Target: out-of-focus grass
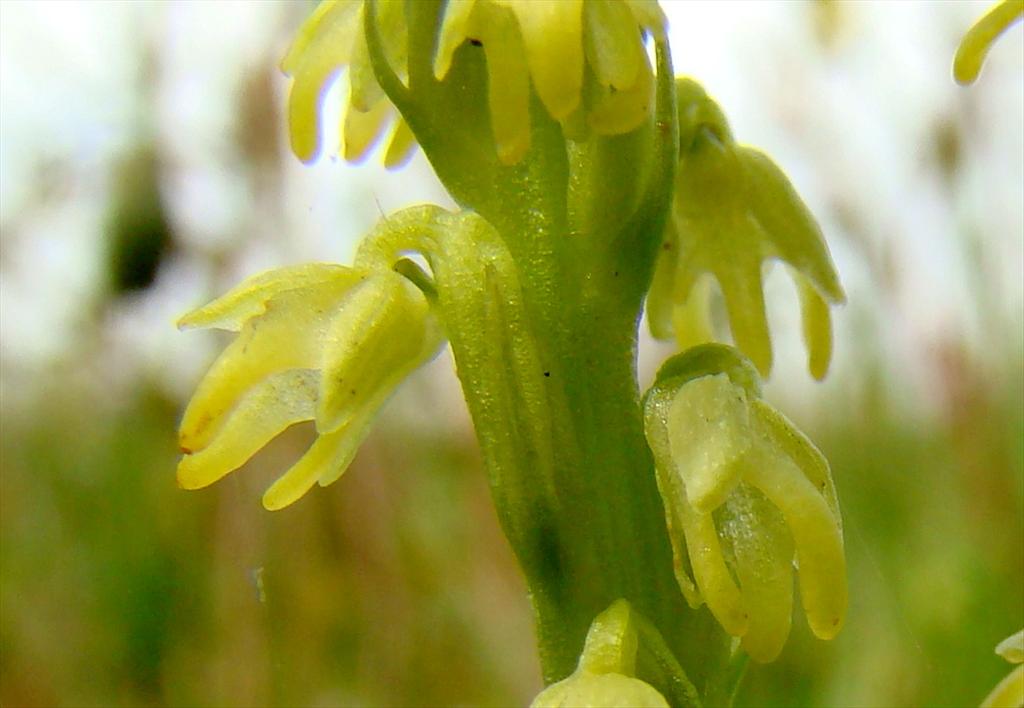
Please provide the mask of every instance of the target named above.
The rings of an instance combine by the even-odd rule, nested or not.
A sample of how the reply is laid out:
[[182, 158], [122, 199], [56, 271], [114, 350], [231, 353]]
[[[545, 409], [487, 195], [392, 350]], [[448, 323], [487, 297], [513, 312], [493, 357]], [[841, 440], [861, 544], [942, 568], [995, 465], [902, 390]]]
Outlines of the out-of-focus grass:
[[[173, 487], [175, 405], [145, 391], [129, 406], [116, 409], [53, 397], [21, 419], [4, 418], [0, 575], [0, 703], [10, 705], [523, 705], [538, 684], [525, 594], [495, 522], [472, 439], [435, 439], [389, 415], [342, 481], [277, 514], [259, 509], [259, 492], [308, 440], [309, 431], [293, 430], [245, 468], [206, 492], [185, 493]], [[972, 705], [1007, 671], [992, 649], [997, 640], [1024, 624], [1022, 536], [1022, 403], [1020, 380], [992, 385], [960, 370], [944, 419], [897, 420], [878, 379], [807, 426], [832, 461], [843, 504], [850, 569], [851, 610], [845, 631], [832, 644], [813, 640], [797, 611], [793, 636], [779, 663], [750, 669], [739, 703], [757, 705]]]

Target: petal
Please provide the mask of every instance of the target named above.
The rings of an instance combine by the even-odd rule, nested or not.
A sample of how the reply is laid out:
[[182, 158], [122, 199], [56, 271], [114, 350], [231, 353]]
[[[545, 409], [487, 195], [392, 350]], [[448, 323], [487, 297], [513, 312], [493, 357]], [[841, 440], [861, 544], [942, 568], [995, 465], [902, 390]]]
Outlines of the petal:
[[625, 0], [632, 11], [636, 23], [643, 27], [645, 31], [652, 33], [656, 37], [664, 37], [667, 26], [667, 19], [657, 0]]
[[313, 44], [317, 43], [343, 26], [353, 38], [358, 26], [356, 16], [364, 0], [323, 0], [301, 26], [295, 39], [281, 62], [281, 70], [287, 75], [292, 76], [298, 71], [304, 60], [307, 52]]
[[292, 150], [301, 161], [309, 162], [317, 157], [320, 147], [320, 105], [328, 86], [329, 79], [348, 61], [351, 47], [359, 29], [358, 16], [352, 9], [362, 5], [356, 2], [345, 2], [324, 11], [323, 16], [316, 12], [303, 28], [293, 50], [286, 57], [284, 65], [294, 76], [288, 100], [288, 122]]
[[1019, 0], [1003, 0], [972, 26], [963, 38], [955, 55], [953, 71], [955, 80], [962, 85], [973, 83], [978, 77], [985, 59], [995, 39], [1015, 21], [1024, 15], [1024, 3]]
[[763, 229], [767, 242], [771, 244], [771, 251], [765, 254], [778, 256], [810, 280], [829, 301], [836, 304], [844, 302], [845, 297], [819, 225], [783, 171], [764, 153], [748, 147], [738, 147], [735, 153], [746, 174], [747, 192], [752, 213]]
[[669, 407], [667, 425], [672, 461], [685, 486], [687, 498], [698, 512], [709, 513], [720, 505], [735, 487], [742, 469], [741, 462], [749, 451], [753, 437], [748, 412], [748, 403], [745, 391], [732, 383], [725, 374], [700, 377], [681, 386]]
[[416, 147], [415, 137], [405, 120], [398, 115], [392, 134], [389, 139], [384, 159], [384, 164], [387, 169], [396, 169], [405, 165], [413, 155]]
[[[349, 110], [353, 109], [362, 113], [367, 113], [381, 101], [386, 98], [383, 90], [378, 83], [371, 64], [365, 33], [360, 30], [355, 37], [351, 55], [349, 73]], [[364, 8], [358, 13], [360, 28], [364, 20]]]
[[670, 339], [673, 334], [673, 294], [675, 290], [675, 281], [677, 266], [678, 237], [674, 222], [670, 218], [656, 263], [655, 270], [646, 300], [646, 315], [651, 334], [658, 339]]
[[207, 445], [224, 419], [245, 391], [273, 373], [289, 369], [316, 369], [320, 367], [323, 336], [339, 305], [352, 284], [346, 280], [324, 282], [313, 286], [280, 293], [267, 302], [265, 313], [248, 321], [238, 336], [215, 361], [199, 385], [184, 414], [179, 431], [179, 444], [185, 452], [197, 452]]
[[320, 435], [299, 461], [269, 487], [265, 493], [262, 502], [265, 508], [272, 511], [281, 509], [295, 502], [318, 482], [323, 486], [336, 480], [348, 467], [369, 431], [371, 421], [376, 410], [365, 413], [332, 433]]
[[500, 4], [510, 7], [518, 21], [535, 90], [548, 111], [557, 121], [567, 118], [579, 103], [582, 87], [584, 54], [582, 36], [582, 16], [583, 0], [501, 0]]
[[842, 521], [837, 496], [828, 461], [814, 443], [780, 412], [762, 400], [754, 400], [752, 403], [754, 418], [772, 445], [794, 461], [801, 471], [824, 498], [832, 512], [837, 527], [842, 533]]
[[620, 91], [609, 90], [598, 102], [588, 116], [588, 123], [595, 132], [606, 135], [620, 134], [632, 131], [641, 125], [652, 112], [655, 95], [654, 79], [646, 53], [641, 58], [641, 68], [637, 79], [632, 86]]
[[177, 467], [178, 484], [184, 489], [197, 489], [211, 484], [242, 465], [253, 455], [286, 428], [296, 423], [313, 419], [319, 377], [318, 372], [308, 369], [293, 369], [273, 374], [257, 384], [246, 393], [228, 416], [209, 445], [195, 454], [186, 454]]
[[792, 275], [797, 285], [802, 311], [802, 327], [805, 344], [808, 351], [808, 368], [815, 379], [822, 380], [827, 373], [832, 353], [832, 335], [830, 309], [828, 304], [814, 286], [805, 278], [794, 271]]
[[750, 358], [763, 376], [768, 376], [772, 366], [772, 349], [764, 300], [761, 267], [761, 263], [745, 254], [737, 254], [731, 266], [717, 269], [716, 274], [726, 303], [732, 335], [737, 347]]
[[710, 303], [712, 280], [708, 274], [702, 274], [690, 289], [688, 296], [672, 308], [672, 326], [679, 351], [685, 351], [690, 348], [716, 339], [711, 321]]
[[348, 280], [353, 283], [361, 279], [362, 274], [348, 267], [323, 263], [310, 263], [274, 269], [248, 278], [223, 296], [181, 317], [177, 323], [178, 329], [215, 328], [238, 332], [248, 320], [265, 312], [267, 302], [279, 293], [332, 280]]
[[385, 273], [370, 279], [353, 290], [330, 325], [323, 342], [322, 377], [316, 418], [318, 430], [322, 433], [333, 431], [367, 407], [377, 408], [383, 400], [408, 373], [422, 362], [424, 354], [430, 355], [436, 352], [439, 341], [435, 336], [428, 344], [428, 328], [429, 306], [421, 291], [398, 274]]
[[1008, 637], [998, 644], [996, 648], [996, 653], [1012, 663], [1024, 663], [1024, 628], [1022, 630]]
[[442, 80], [449, 70], [456, 50], [467, 39], [468, 25], [470, 17], [477, 0], [448, 0], [439, 32], [437, 46], [434, 59], [434, 75], [438, 80]]
[[356, 109], [353, 105], [349, 105], [345, 113], [342, 131], [343, 152], [345, 160], [352, 163], [362, 160], [376, 141], [382, 134], [387, 120], [394, 112], [393, 107], [388, 100], [382, 99], [368, 112], [362, 112]]
[[519, 32], [512, 16], [507, 10], [490, 4], [482, 4], [473, 18], [471, 30], [483, 42], [487, 60], [488, 84], [488, 98], [492, 127], [499, 159], [505, 164], [516, 164], [527, 152], [530, 142], [529, 82], [526, 60], [522, 49]]
[[793, 461], [783, 454], [765, 446], [758, 459], [752, 459], [745, 476], [746, 480], [764, 493], [781, 511], [792, 534], [796, 548], [802, 601], [809, 625], [816, 636], [822, 639], [832, 639], [840, 630], [844, 620], [847, 602], [846, 570], [841, 534], [830, 509], [824, 498]]
[[639, 71], [646, 57], [637, 24], [630, 7], [619, 0], [588, 0], [584, 7], [585, 37], [586, 56], [599, 82], [620, 91], [631, 87], [636, 83]]
[[697, 584], [710, 611], [726, 632], [734, 636], [742, 636], [749, 630], [749, 614], [742, 597], [726, 565], [715, 523], [710, 513], [704, 514], [698, 512], [686, 502], [681, 507], [681, 514], [690, 561]]
[[775, 660], [782, 649], [790, 632], [793, 600], [793, 541], [781, 513], [759, 492], [748, 485], [742, 483], [723, 506], [720, 528], [723, 540], [728, 542], [739, 582], [744, 604], [749, 614], [748, 632], [743, 636], [742, 646], [755, 661], [765, 663]]
[[979, 708], [1018, 708], [1024, 704], [1024, 666], [1019, 666], [1003, 679], [981, 703]]

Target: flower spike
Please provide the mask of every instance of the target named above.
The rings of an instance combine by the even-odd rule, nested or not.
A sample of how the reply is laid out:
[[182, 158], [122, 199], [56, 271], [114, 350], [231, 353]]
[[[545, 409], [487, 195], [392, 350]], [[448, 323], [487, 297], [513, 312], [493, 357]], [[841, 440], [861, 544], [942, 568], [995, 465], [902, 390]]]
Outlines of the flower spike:
[[653, 335], [664, 338], [674, 333], [682, 349], [709, 340], [712, 336], [707, 303], [707, 276], [713, 276], [722, 290], [735, 345], [751, 358], [764, 376], [771, 371], [772, 351], [762, 287], [763, 261], [777, 259], [789, 265], [800, 294], [809, 367], [813, 377], [820, 379], [826, 374], [831, 354], [830, 304], [841, 304], [846, 299], [819, 227], [783, 172], [764, 153], [735, 143], [722, 111], [694, 81], [679, 78], [677, 86], [681, 152], [673, 208], [648, 300], [648, 316]]
[[668, 360], [645, 399], [645, 431], [655, 459], [658, 485], [664, 504], [680, 588], [692, 607], [705, 603], [726, 632], [742, 638], [743, 648], [759, 663], [775, 660], [790, 631], [794, 561], [798, 563], [801, 598], [811, 629], [818, 638], [831, 639], [841, 630], [847, 602], [841, 519], [828, 465], [818, 449], [785, 418], [761, 399], [755, 367], [734, 348], [708, 343]]
[[972, 26], [962, 39], [955, 56], [953, 68], [954, 79], [961, 85], [973, 84], [980, 74], [983, 64], [995, 40], [1012, 24], [1024, 16], [1024, 0], [1002, 0]]
[[316, 420], [319, 436], [307, 453], [267, 491], [263, 505], [272, 510], [291, 504], [316, 483], [327, 484], [338, 478], [351, 461], [373, 418], [403, 377], [436, 354], [442, 341], [440, 329], [421, 290], [399, 274], [323, 264], [287, 267], [253, 277], [220, 299], [182, 318], [181, 327], [220, 327], [240, 333], [205, 374], [184, 414], [178, 435], [184, 455], [178, 467], [178, 483], [187, 490], [207, 486], [239, 467], [284, 429], [298, 422]]

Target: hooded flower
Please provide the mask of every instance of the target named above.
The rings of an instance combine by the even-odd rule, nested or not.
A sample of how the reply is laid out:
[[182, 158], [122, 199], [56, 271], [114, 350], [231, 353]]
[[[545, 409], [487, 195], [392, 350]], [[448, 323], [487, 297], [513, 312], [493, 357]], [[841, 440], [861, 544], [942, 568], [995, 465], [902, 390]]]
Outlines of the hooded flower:
[[981, 704], [981, 708], [1021, 708], [1024, 704], [1024, 629], [1002, 641], [996, 648], [996, 652], [1010, 663], [1018, 664], [992, 691]]
[[954, 61], [953, 72], [955, 80], [961, 84], [970, 84], [977, 80], [986, 57], [997, 37], [1001, 34], [1014, 22], [1024, 17], [1024, 0], [1002, 0], [970, 28], [959, 45]]
[[[331, 81], [346, 65], [349, 69], [349, 98], [342, 126], [342, 154], [348, 162], [360, 161], [380, 137], [389, 121], [394, 123], [383, 162], [389, 167], [399, 166], [407, 160], [415, 146], [413, 135], [377, 82], [371, 65], [363, 28], [364, 0], [324, 0], [303, 25], [281, 64], [282, 71], [293, 78], [288, 101], [288, 122], [292, 151], [304, 162], [311, 162], [320, 154], [322, 140], [321, 103]], [[407, 37], [403, 2], [399, 0], [377, 0], [377, 20], [389, 63], [400, 77], [406, 75]]]
[[600, 134], [621, 134], [637, 128], [650, 113], [653, 102], [653, 75], [643, 42], [644, 32], [663, 37], [666, 20], [655, 0], [448, 0], [441, 26], [434, 61], [434, 74], [439, 81], [447, 75], [457, 49], [467, 42], [480, 45], [486, 55], [490, 112], [499, 157], [508, 164], [517, 163], [528, 150], [530, 139], [530, 83], [548, 113], [572, 131], [580, 131], [577, 121]]
[[179, 484], [188, 490], [207, 486], [236, 469], [289, 425], [315, 419], [318, 437], [305, 455], [268, 489], [262, 501], [267, 509], [279, 509], [297, 500], [315, 483], [327, 485], [342, 475], [367, 433], [374, 416], [401, 380], [411, 371], [437, 354], [443, 337], [423, 293], [403, 277], [391, 271], [373, 272], [327, 264], [312, 264], [279, 269], [250, 278], [228, 294], [180, 319], [179, 328], [210, 327], [239, 332], [237, 337], [210, 367], [185, 411], [178, 436], [184, 456], [177, 470]]
[[841, 519], [828, 463], [814, 445], [783, 416], [761, 399], [757, 374], [750, 363], [735, 350], [723, 345], [702, 345], [668, 361], [645, 400], [645, 431], [655, 459], [658, 484], [665, 508], [679, 585], [692, 607], [705, 603], [726, 632], [741, 638], [744, 649], [758, 662], [774, 661], [787, 639], [791, 622], [794, 565], [799, 568], [801, 597], [810, 627], [817, 637], [830, 640], [842, 627], [847, 602]]
[[680, 120], [680, 156], [673, 207], [648, 300], [648, 319], [654, 336], [664, 338], [676, 336], [681, 349], [714, 339], [709, 319], [708, 299], [711, 276], [717, 281], [724, 296], [734, 343], [753, 361], [764, 376], [771, 371], [772, 351], [763, 295], [762, 262], [775, 259], [786, 262], [797, 285], [803, 312], [803, 329], [809, 357], [809, 369], [816, 378], [824, 378], [831, 356], [831, 328], [829, 304], [839, 304], [846, 300], [819, 226], [782, 171], [762, 152], [735, 143], [722, 112], [695, 82], [682, 78], [676, 82]]

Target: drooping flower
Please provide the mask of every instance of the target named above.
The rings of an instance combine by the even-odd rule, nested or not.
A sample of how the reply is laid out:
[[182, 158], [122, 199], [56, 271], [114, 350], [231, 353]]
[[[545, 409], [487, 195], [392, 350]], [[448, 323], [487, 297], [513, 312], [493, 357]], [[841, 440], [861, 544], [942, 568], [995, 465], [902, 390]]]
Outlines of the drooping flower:
[[964, 85], [973, 83], [978, 77], [986, 57], [997, 37], [1016, 21], [1024, 17], [1024, 0], [1002, 0], [971, 27], [963, 38], [958, 48], [954, 59], [953, 72], [956, 81]]
[[293, 503], [317, 482], [323, 486], [336, 480], [347, 468], [381, 406], [405, 376], [437, 353], [442, 340], [440, 328], [423, 293], [403, 277], [391, 271], [373, 272], [329, 264], [311, 264], [274, 270], [249, 279], [224, 296], [180, 319], [180, 328], [209, 327], [239, 332], [237, 337], [215, 361], [199, 385], [184, 414], [178, 437], [184, 455], [177, 472], [179, 485], [188, 490], [208, 486], [243, 464], [287, 426], [315, 419], [318, 436], [305, 455], [267, 490], [262, 503], [272, 511]]
[[[413, 135], [377, 82], [370, 61], [363, 26], [364, 0], [323, 0], [303, 25], [281, 64], [282, 71], [293, 78], [288, 101], [288, 124], [292, 150], [303, 162], [311, 162], [320, 155], [323, 132], [321, 110], [323, 98], [333, 78], [347, 65], [349, 73], [349, 95], [342, 125], [342, 154], [347, 161], [358, 162], [381, 136], [390, 121], [393, 125], [384, 158], [385, 166], [394, 167], [404, 164], [416, 146]], [[389, 63], [400, 77], [406, 75], [407, 37], [403, 2], [399, 0], [378, 0], [376, 17]]]
[[572, 131], [581, 129], [570, 125], [585, 116], [584, 128], [609, 135], [629, 132], [639, 126], [652, 110], [654, 76], [643, 43], [643, 34], [664, 35], [665, 17], [654, 0], [448, 0], [441, 26], [434, 61], [434, 74], [439, 81], [447, 75], [457, 49], [465, 43], [481, 44], [487, 63], [490, 118], [500, 159], [507, 164], [517, 163], [525, 154], [530, 144], [530, 85], [548, 113]]
[[757, 371], [738, 351], [722, 344], [701, 345], [666, 362], [645, 401], [645, 430], [656, 464], [658, 486], [664, 503], [679, 585], [688, 602], [695, 608], [704, 602], [727, 633], [741, 638], [744, 649], [759, 663], [775, 660], [790, 631], [793, 596], [793, 568], [798, 566], [802, 602], [810, 627], [817, 637], [830, 640], [842, 627], [847, 602], [841, 519], [828, 463], [814, 445], [781, 414], [761, 399]]
[[1024, 704], [1024, 629], [1003, 640], [996, 648], [996, 652], [1010, 663], [1018, 664], [990, 693], [981, 704], [981, 708], [1021, 708]]
[[662, 339], [675, 335], [681, 349], [714, 339], [708, 303], [710, 278], [714, 278], [723, 293], [734, 344], [753, 360], [763, 376], [771, 372], [772, 350], [764, 302], [762, 272], [764, 262], [777, 259], [787, 264], [797, 285], [803, 312], [803, 329], [811, 375], [823, 379], [831, 357], [831, 324], [829, 306], [846, 300], [819, 226], [781, 169], [764, 153], [736, 143], [721, 111], [696, 82], [684, 78], [676, 82], [680, 121], [680, 156], [673, 207], [647, 302], [648, 318], [653, 335]]
[[595, 708], [617, 708], [625, 706], [640, 708], [668, 708], [668, 701], [652, 686], [634, 676], [638, 643], [637, 633], [630, 620], [631, 607], [626, 601], [619, 599], [595, 618], [588, 632], [576, 671], [566, 678], [548, 687], [537, 696], [531, 704], [531, 708], [573, 708], [584, 706]]

